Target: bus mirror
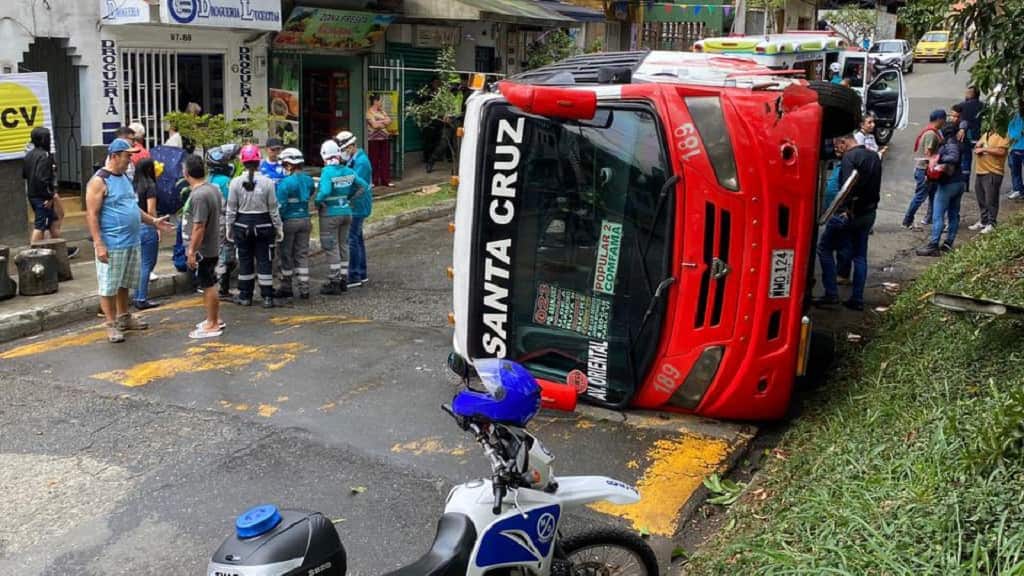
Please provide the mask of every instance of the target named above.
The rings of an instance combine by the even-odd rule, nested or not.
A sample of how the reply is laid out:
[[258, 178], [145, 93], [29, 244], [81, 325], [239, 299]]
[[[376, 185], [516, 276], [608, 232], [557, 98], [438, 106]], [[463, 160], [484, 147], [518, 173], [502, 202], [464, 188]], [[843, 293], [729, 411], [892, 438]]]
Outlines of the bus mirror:
[[546, 117], [573, 120], [586, 120], [594, 117], [597, 104], [597, 97], [594, 91], [563, 87], [551, 86], [540, 86], [504, 81], [498, 84], [501, 93], [509, 103], [527, 113], [535, 114]]

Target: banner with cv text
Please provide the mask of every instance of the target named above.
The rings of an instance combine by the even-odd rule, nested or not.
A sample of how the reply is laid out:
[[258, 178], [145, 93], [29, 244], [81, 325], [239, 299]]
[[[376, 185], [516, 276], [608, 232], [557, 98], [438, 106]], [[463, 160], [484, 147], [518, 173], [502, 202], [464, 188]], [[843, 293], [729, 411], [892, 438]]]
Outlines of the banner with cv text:
[[[46, 73], [32, 73], [0, 75], [0, 160], [20, 159], [25, 156], [27, 146], [30, 142], [31, 130], [43, 125], [52, 131], [52, 119], [50, 108], [47, 77]], [[51, 142], [55, 141], [51, 133]]]

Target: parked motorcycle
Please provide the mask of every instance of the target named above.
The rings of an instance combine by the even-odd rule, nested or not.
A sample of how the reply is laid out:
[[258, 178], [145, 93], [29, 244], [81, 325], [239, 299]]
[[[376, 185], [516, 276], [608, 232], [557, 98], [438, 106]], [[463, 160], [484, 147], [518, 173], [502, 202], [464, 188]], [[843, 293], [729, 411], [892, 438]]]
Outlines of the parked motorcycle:
[[[525, 427], [541, 407], [540, 388], [534, 379], [520, 364], [504, 359], [483, 359], [472, 362], [483, 389], [468, 388], [458, 393], [450, 404], [442, 407], [461, 429], [472, 434], [491, 463], [491, 478], [470, 481], [452, 488], [431, 549], [417, 561], [386, 576], [658, 576], [658, 565], [653, 551], [636, 533], [617, 527], [592, 528], [565, 536], [559, 528], [566, 511], [600, 501], [624, 504], [639, 502], [639, 492], [623, 482], [600, 476], [555, 476], [552, 466], [554, 456]], [[252, 508], [237, 518], [235, 534], [227, 538], [212, 557], [206, 574], [215, 576], [343, 576], [347, 571], [347, 555], [332, 522], [320, 513], [297, 510], [279, 510], [273, 505]]]

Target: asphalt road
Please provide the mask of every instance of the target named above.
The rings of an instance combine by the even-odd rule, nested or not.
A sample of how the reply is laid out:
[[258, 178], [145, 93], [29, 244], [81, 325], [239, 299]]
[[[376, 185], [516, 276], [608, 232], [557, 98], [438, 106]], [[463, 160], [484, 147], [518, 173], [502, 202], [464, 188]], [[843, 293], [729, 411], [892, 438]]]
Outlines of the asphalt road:
[[[0, 351], [0, 519], [0, 574], [198, 574], [239, 513], [262, 502], [318, 510], [338, 520], [353, 574], [374, 574], [403, 565], [428, 548], [449, 487], [489, 472], [475, 444], [438, 408], [459, 389], [444, 367], [452, 334], [446, 322], [451, 287], [443, 271], [450, 262], [451, 237], [442, 218], [370, 241], [370, 284], [339, 297], [321, 297], [270, 310], [225, 305], [226, 333], [219, 339], [193, 343], [185, 334], [203, 315], [199, 297], [181, 298], [143, 315], [151, 324], [149, 331], [129, 333], [125, 344], [110, 345], [95, 320], [11, 344]], [[652, 533], [661, 550], [667, 549], [681, 510], [704, 476], [723, 466], [744, 426], [633, 415], [628, 423], [612, 413], [571, 414], [543, 412], [531, 427], [556, 455], [559, 473], [608, 475], [641, 486], [647, 498], [638, 508], [581, 512], [572, 522], [616, 522]], [[326, 270], [318, 259], [313, 276]]]
[[[458, 390], [444, 366], [452, 335], [444, 320], [450, 307], [450, 285], [443, 272], [450, 263], [451, 239], [444, 220], [435, 220], [369, 242], [371, 284], [338, 297], [322, 297], [271, 310], [225, 306], [228, 329], [220, 339], [198, 343], [187, 340], [188, 328], [203, 317], [198, 298], [182, 298], [146, 314], [151, 330], [129, 334], [126, 344], [109, 345], [94, 320], [3, 346], [0, 355], [0, 574], [199, 574], [238, 513], [260, 502], [319, 510], [335, 520], [349, 553], [351, 574], [377, 574], [410, 561], [427, 548], [450, 486], [488, 472], [476, 447], [437, 408]], [[574, 415], [543, 412], [531, 427], [556, 455], [560, 474], [605, 474], [639, 486], [645, 501], [630, 509], [585, 510], [571, 518], [569, 524], [616, 522], [651, 534], [664, 562], [699, 481], [740, 455], [752, 429], [691, 418], [664, 418], [585, 411]], [[882, 206], [872, 241], [869, 304], [884, 304], [880, 282], [908, 278], [930, 262], [908, 255], [924, 234], [900, 230], [899, 219], [912, 191], [912, 142], [929, 110], [950, 105], [962, 97], [963, 75], [954, 78], [947, 66], [919, 64], [908, 78], [912, 109], [912, 126], [895, 137], [886, 163]], [[839, 314], [854, 327], [865, 317], [826, 311], [822, 315]], [[974, 204], [965, 198], [967, 224]], [[313, 276], [325, 270], [318, 258]]]

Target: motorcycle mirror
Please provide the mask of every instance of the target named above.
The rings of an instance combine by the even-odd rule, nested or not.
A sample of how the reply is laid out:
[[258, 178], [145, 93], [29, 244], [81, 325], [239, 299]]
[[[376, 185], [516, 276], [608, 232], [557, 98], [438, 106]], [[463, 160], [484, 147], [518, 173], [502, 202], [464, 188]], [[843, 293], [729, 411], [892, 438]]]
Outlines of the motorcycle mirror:
[[469, 381], [470, 373], [470, 368], [466, 360], [453, 351], [448, 354], [447, 365], [451, 371], [462, 379], [464, 383]]

